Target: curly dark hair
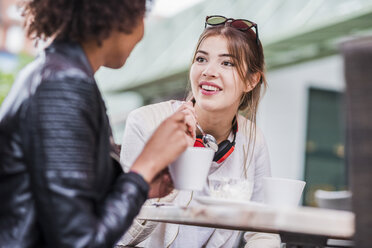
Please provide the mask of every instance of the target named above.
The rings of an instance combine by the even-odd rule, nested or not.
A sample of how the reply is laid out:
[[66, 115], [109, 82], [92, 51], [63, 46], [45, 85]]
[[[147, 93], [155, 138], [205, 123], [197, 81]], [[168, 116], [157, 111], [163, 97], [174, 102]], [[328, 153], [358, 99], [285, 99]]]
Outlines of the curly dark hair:
[[96, 40], [98, 44], [108, 37], [111, 31], [116, 29], [121, 32], [127, 33], [131, 33], [132, 29], [146, 12], [146, 0], [52, 0], [21, 0], [20, 5], [23, 9], [23, 15], [26, 19], [25, 25], [27, 29], [27, 35], [32, 38], [37, 38], [45, 40], [51, 37], [57, 39], [72, 41], [83, 42], [90, 40]]

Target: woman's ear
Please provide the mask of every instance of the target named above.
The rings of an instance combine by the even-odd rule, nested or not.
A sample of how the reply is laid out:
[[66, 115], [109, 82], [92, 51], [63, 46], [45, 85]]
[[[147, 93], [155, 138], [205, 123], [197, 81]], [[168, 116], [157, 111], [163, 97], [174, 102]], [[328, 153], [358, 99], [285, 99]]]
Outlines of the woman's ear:
[[256, 73], [251, 74], [251, 79], [245, 86], [244, 92], [248, 92], [254, 89], [256, 86], [261, 80], [261, 74], [260, 72], [256, 72]]

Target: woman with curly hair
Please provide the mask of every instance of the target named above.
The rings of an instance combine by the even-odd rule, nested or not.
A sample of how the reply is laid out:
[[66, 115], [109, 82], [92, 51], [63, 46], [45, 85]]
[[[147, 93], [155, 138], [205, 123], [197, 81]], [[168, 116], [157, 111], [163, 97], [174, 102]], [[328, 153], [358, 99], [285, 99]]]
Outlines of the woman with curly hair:
[[[178, 112], [166, 119], [153, 134], [132, 166], [132, 171], [123, 174], [110, 140], [111, 132], [105, 106], [93, 75], [101, 65], [116, 69], [122, 66], [136, 44], [141, 40], [144, 30], [143, 20], [146, 9], [146, 0], [78, 0], [31, 0], [22, 2], [29, 35], [38, 39], [53, 39], [52, 44], [43, 51], [35, 60], [22, 71], [0, 109], [0, 215], [0, 247], [112, 247], [129, 227], [148, 195], [149, 188], [158, 185], [159, 173], [179, 155], [189, 144], [193, 144], [195, 135], [192, 111]], [[160, 189], [150, 191], [150, 197], [158, 197], [169, 193]], [[169, 146], [162, 146], [165, 141]]]

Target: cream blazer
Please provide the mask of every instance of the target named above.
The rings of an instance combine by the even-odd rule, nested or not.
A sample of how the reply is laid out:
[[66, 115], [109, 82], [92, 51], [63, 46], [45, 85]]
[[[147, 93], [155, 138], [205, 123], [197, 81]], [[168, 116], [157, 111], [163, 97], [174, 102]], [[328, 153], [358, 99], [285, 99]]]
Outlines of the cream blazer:
[[[158, 248], [165, 247], [233, 247], [239, 236], [240, 232], [229, 230], [197, 227], [187, 228], [187, 233], [182, 229], [186, 229], [182, 225], [165, 223], [151, 222], [145, 222], [135, 219], [131, 227], [118, 243], [118, 245], [126, 245], [140, 247], [154, 247]], [[265, 141], [260, 129], [256, 128], [256, 134], [255, 143], [251, 142], [250, 148], [248, 150], [250, 121], [240, 115], [238, 117], [238, 131], [236, 137], [236, 143], [234, 152], [221, 164], [213, 163], [207, 179], [211, 179], [221, 177], [242, 178], [247, 179], [252, 181], [254, 185], [253, 192], [251, 196], [251, 200], [259, 202], [263, 202], [262, 177], [271, 175], [269, 155]], [[124, 167], [124, 171], [128, 171], [142, 150], [146, 142], [150, 137], [154, 131], [164, 119], [174, 113], [183, 102], [179, 101], [168, 101], [145, 106], [131, 112], [128, 116], [124, 133], [120, 159]], [[247, 232], [243, 235], [247, 243], [245, 247], [263, 248], [275, 248], [280, 247], [280, 239], [278, 235], [262, 233]], [[181, 191], [173, 190], [171, 194], [161, 199], [151, 199], [146, 201], [145, 205], [151, 205], [154, 201], [171, 202], [182, 206], [199, 204], [192, 199], [192, 193]], [[192, 235], [203, 235], [197, 244], [189, 238]], [[234, 134], [230, 134], [229, 140], [232, 140]]]

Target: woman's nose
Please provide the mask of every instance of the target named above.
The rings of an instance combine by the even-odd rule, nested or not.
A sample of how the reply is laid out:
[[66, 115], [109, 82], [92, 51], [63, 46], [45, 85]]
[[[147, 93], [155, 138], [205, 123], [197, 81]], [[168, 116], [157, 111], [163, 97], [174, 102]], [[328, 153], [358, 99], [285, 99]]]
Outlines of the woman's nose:
[[211, 63], [209, 64], [205, 67], [205, 68], [202, 73], [204, 75], [202, 76], [209, 77], [216, 77], [218, 73], [217, 70], [216, 66]]

